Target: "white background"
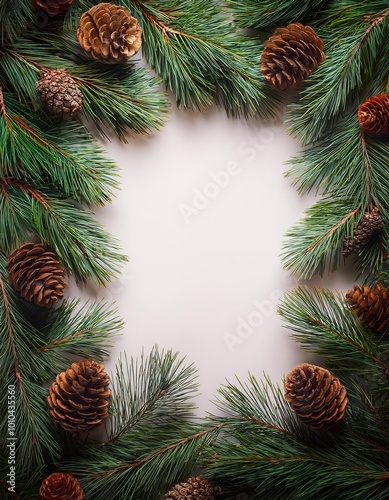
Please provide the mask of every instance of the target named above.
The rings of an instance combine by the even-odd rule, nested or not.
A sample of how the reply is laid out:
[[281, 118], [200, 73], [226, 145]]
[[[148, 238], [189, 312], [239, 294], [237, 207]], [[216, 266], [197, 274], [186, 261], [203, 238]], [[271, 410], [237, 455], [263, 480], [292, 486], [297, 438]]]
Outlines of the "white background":
[[[105, 297], [108, 301], [115, 301], [126, 324], [105, 366], [111, 372], [120, 353], [126, 350], [128, 355], [139, 356], [143, 347], [146, 353], [156, 344], [162, 349], [172, 349], [198, 368], [201, 395], [197, 400], [199, 416], [215, 408], [211, 402], [219, 386], [236, 375], [245, 380], [248, 371], [260, 379], [265, 371], [274, 382], [281, 382], [282, 377], [298, 363], [312, 360], [290, 337], [275, 309], [282, 293], [298, 283], [282, 267], [280, 256], [285, 231], [302, 216], [304, 209], [313, 203], [314, 196], [301, 197], [284, 176], [287, 160], [300, 149], [299, 143], [288, 136], [280, 119], [267, 122], [228, 119], [222, 109], [212, 108], [204, 113], [178, 110], [173, 103], [165, 128], [148, 136], [133, 136], [126, 146], [114, 141], [103, 144], [108, 153], [120, 165], [122, 189], [112, 204], [98, 211], [97, 216], [111, 233], [117, 236], [130, 260], [124, 268], [121, 278], [104, 289], [88, 287], [82, 291], [69, 286], [69, 294], [94, 299]], [[352, 287], [353, 272], [348, 276], [343, 272], [314, 282], [320, 286], [345, 290]], [[215, 185], [215, 175], [223, 179], [224, 187]]]

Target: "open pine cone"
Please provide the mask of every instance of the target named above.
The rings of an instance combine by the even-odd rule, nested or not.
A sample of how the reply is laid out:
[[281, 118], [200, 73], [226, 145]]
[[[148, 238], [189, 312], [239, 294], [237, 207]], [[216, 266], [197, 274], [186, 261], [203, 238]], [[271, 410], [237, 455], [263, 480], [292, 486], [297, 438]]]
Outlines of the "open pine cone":
[[43, 244], [30, 242], [23, 245], [10, 254], [7, 266], [9, 279], [13, 286], [25, 299], [39, 306], [47, 307], [51, 307], [64, 297], [65, 280], [65, 275], [63, 267], [54, 253], [45, 249]]
[[316, 429], [327, 430], [342, 419], [345, 413], [348, 403], [347, 391], [339, 379], [335, 377], [326, 369], [308, 363], [304, 363], [295, 367], [287, 376], [285, 380], [285, 399], [291, 406], [299, 418], [306, 424]]
[[382, 93], [371, 96], [360, 105], [358, 111], [358, 119], [362, 128], [368, 132], [374, 135], [380, 136], [389, 134], [389, 93]]
[[355, 283], [353, 289], [348, 291], [345, 298], [351, 308], [357, 315], [363, 325], [376, 331], [382, 333], [386, 332], [389, 327], [389, 294], [387, 288], [382, 283], [377, 283], [371, 288], [365, 284], [361, 287]]
[[54, 16], [66, 12], [69, 8], [73, 1], [74, 0], [32, 0], [33, 7], [37, 10], [42, 11], [46, 13], [51, 16]]
[[39, 500], [84, 500], [84, 492], [78, 480], [70, 473], [62, 473], [58, 472], [50, 475], [43, 480], [39, 492]]
[[43, 72], [37, 83], [37, 89], [43, 101], [46, 108], [51, 112], [58, 115], [67, 115], [72, 116], [80, 110], [81, 110], [83, 98], [81, 91], [75, 81], [65, 70], [56, 69]]
[[107, 387], [109, 383], [109, 379], [107, 374], [104, 370], [104, 365], [88, 359], [75, 362], [64, 372], [60, 373], [50, 387], [47, 401], [52, 419], [66, 430], [73, 433], [77, 433], [91, 430], [98, 426], [108, 415], [108, 409], [111, 392]]
[[261, 63], [260, 70], [264, 76], [265, 81], [269, 82], [273, 86], [280, 90], [284, 90], [295, 87], [311, 74], [326, 57], [323, 51], [324, 45], [322, 39], [318, 37], [316, 33], [311, 27], [302, 25], [301, 23], [292, 23], [285, 27], [281, 27], [277, 28], [272, 36], [265, 42], [260, 61]]
[[109, 64], [119, 63], [128, 60], [137, 53], [141, 46], [142, 40], [141, 38], [142, 31], [137, 19], [133, 17], [125, 7], [116, 5], [109, 3], [99, 3], [91, 8], [81, 16], [79, 27], [77, 31], [77, 38], [86, 55], [92, 59]]
[[211, 485], [206, 479], [200, 476], [192, 477], [181, 483], [175, 485], [170, 491], [165, 494], [165, 500], [214, 500], [221, 492], [220, 487]]

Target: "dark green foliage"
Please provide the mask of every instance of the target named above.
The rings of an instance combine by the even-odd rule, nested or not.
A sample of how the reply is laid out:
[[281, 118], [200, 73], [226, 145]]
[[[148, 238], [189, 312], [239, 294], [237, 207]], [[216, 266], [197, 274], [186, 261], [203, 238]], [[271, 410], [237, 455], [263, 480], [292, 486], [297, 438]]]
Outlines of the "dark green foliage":
[[285, 0], [277, 2], [270, 0], [266, 0], [259, 2], [256, 0], [227, 0], [227, 4], [231, 9], [237, 24], [242, 28], [263, 29], [276, 27], [288, 24], [292, 22], [305, 22], [306, 17], [312, 20], [323, 4], [328, 3], [324, 0], [306, 0], [302, 2], [297, 2], [294, 0]]
[[259, 71], [259, 60], [261, 48], [257, 41], [237, 33], [235, 28], [217, 3], [201, 0], [137, 1], [121, 1], [138, 17], [143, 30], [143, 54], [153, 68], [163, 79], [168, 90], [174, 92], [178, 106], [201, 109], [215, 101], [226, 109], [228, 116], [239, 117], [259, 116], [263, 117], [275, 115], [280, 96], [265, 84]]

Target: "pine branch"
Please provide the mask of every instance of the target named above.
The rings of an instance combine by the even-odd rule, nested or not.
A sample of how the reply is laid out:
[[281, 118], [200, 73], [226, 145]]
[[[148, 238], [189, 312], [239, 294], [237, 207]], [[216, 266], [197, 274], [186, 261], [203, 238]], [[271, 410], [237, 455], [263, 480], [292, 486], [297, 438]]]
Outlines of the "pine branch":
[[103, 449], [89, 449], [87, 455], [66, 465], [66, 469], [73, 472], [84, 486], [86, 494], [86, 499], [103, 500], [107, 498], [125, 498], [129, 500], [138, 500], [146, 498], [150, 500], [159, 500], [164, 492], [172, 485], [188, 476], [195, 463], [204, 449], [206, 450], [214, 440], [218, 431], [218, 427], [202, 427], [184, 422], [157, 428], [139, 428], [135, 431], [122, 436], [116, 444], [111, 443]]
[[4, 94], [4, 98], [0, 120], [0, 175], [4, 177], [11, 177], [37, 184], [49, 184], [59, 190], [66, 197], [72, 197], [77, 201], [101, 205], [110, 200], [113, 188], [117, 188], [117, 168], [113, 161], [109, 160], [84, 127], [71, 121], [51, 126], [49, 131], [43, 121], [44, 117], [34, 117], [29, 109], [19, 103], [9, 94]]
[[343, 26], [338, 31], [329, 29], [328, 38], [325, 49], [327, 58], [312, 75], [302, 89], [298, 103], [292, 105], [287, 121], [291, 133], [298, 136], [304, 144], [312, 143], [320, 139], [342, 115], [346, 110], [348, 105], [355, 100], [363, 89], [374, 78], [377, 86], [385, 85], [389, 76], [386, 64], [379, 64], [383, 54], [385, 43], [389, 33], [389, 10], [377, 13], [374, 19], [369, 18]]
[[279, 312], [293, 332], [292, 337], [300, 343], [304, 349], [321, 355], [328, 367], [342, 372], [352, 372], [353, 380], [358, 380], [360, 372], [361, 379], [373, 375], [376, 382], [383, 379], [385, 384], [387, 383], [386, 376], [389, 372], [389, 365], [387, 361], [387, 355], [389, 351], [389, 344], [382, 339], [379, 343], [371, 332], [364, 328], [357, 316], [347, 307], [345, 299], [339, 293], [335, 294], [325, 289], [311, 289], [300, 287], [285, 296], [279, 308]]
[[[294, 226], [288, 230], [283, 246], [282, 258], [285, 268], [304, 278], [310, 278], [315, 273], [323, 275], [325, 270], [333, 271], [337, 268], [341, 259], [341, 254], [343, 239], [351, 237], [356, 223], [362, 218], [361, 208], [352, 201], [342, 200], [327, 200], [319, 202], [306, 210], [306, 216]], [[378, 271], [373, 268], [372, 272]]]
[[44, 189], [39, 189], [14, 179], [6, 178], [0, 179], [0, 208], [5, 216], [10, 218], [4, 222], [9, 231], [0, 233], [0, 249], [8, 253], [22, 241], [26, 239], [26, 230], [33, 232], [45, 243], [54, 249], [66, 269], [81, 283], [91, 278], [98, 283], [104, 284], [112, 279], [117, 275], [119, 265], [126, 261], [126, 257], [120, 254], [116, 240], [105, 232], [99, 223], [92, 218], [92, 213], [69, 202], [57, 198]]
[[124, 1], [120, 2], [127, 6], [139, 19], [143, 32], [143, 54], [152, 67], [164, 79], [167, 90], [175, 93], [177, 105], [194, 109], [201, 109], [211, 104], [213, 100], [225, 107], [228, 116], [239, 117], [259, 116], [261, 117], [274, 116], [280, 99], [279, 94], [265, 84], [259, 71], [259, 56], [261, 48], [257, 41], [238, 34], [234, 27], [217, 4], [203, 0], [176, 0], [147, 2], [136, 0]]
[[[166, 97], [159, 89], [159, 80], [149, 75], [145, 68], [136, 68], [133, 64], [107, 65], [97, 63], [86, 58], [75, 38], [74, 32], [62, 32], [54, 22], [51, 30], [41, 31], [36, 35], [29, 36], [28, 33], [18, 39], [8, 51], [14, 59], [14, 72], [23, 72], [26, 68], [30, 73], [50, 68], [62, 68], [67, 70], [78, 83], [83, 94], [83, 115], [95, 125], [97, 132], [104, 136], [110, 131], [114, 132], [121, 141], [127, 142], [129, 128], [138, 133], [146, 133], [153, 129], [159, 129], [163, 124], [163, 115], [167, 112], [168, 106]], [[23, 78], [16, 89], [25, 96], [34, 93], [30, 82]]]
[[242, 28], [263, 29], [285, 25], [294, 22], [303, 22], [307, 16], [310, 19], [315, 17], [326, 0], [306, 0], [303, 2], [297, 2], [294, 0], [284, 0], [277, 2], [270, 0], [266, 0], [259, 3], [257, 0], [227, 0], [227, 4], [231, 9], [238, 26]]
[[27, 477], [36, 468], [45, 466], [47, 460], [53, 460], [59, 457], [59, 447], [54, 435], [51, 423], [46, 406], [46, 392], [39, 382], [39, 366], [32, 352], [33, 348], [40, 344], [39, 334], [25, 319], [18, 310], [15, 293], [6, 280], [5, 257], [0, 253], [0, 349], [2, 353], [2, 360], [0, 366], [0, 375], [3, 382], [0, 389], [0, 429], [2, 453], [6, 454], [8, 441], [8, 399], [11, 394], [14, 405], [15, 429], [12, 437], [18, 438], [15, 442], [18, 472], [20, 478]]
[[131, 431], [138, 426], [143, 427], [153, 427], [165, 425], [195, 417], [193, 413], [195, 407], [192, 401], [193, 397], [197, 392], [197, 384], [195, 380], [196, 372], [192, 365], [184, 366], [184, 360], [178, 359], [178, 353], [158, 351], [156, 346], [147, 357], [143, 353], [139, 360], [131, 358], [128, 363], [126, 356], [118, 361], [115, 377], [111, 379], [111, 383], [113, 394], [111, 401], [111, 427], [109, 441], [114, 442], [122, 435]]
[[[375, 423], [365, 418], [367, 411], [362, 414], [359, 408], [349, 410], [347, 421], [338, 432], [300, 431], [294, 433], [289, 423], [293, 415], [279, 388], [266, 377], [261, 386], [252, 375], [247, 383], [228, 384], [219, 391], [222, 397], [218, 404], [222, 410], [228, 412], [226, 417], [216, 417], [216, 422], [223, 421], [223, 434], [213, 445], [214, 455], [205, 462], [207, 474], [222, 486], [224, 493], [232, 496], [245, 491], [250, 499], [319, 498], [348, 498], [377, 498], [385, 492], [387, 477], [388, 436], [374, 435], [377, 440], [369, 441], [370, 432], [376, 429]], [[370, 423], [361, 437], [358, 433], [363, 424]]]
[[[51, 310], [39, 323], [43, 343], [33, 353], [45, 367], [41, 376], [43, 382], [52, 381], [57, 374], [68, 367], [74, 356], [81, 358], [91, 358], [96, 361], [102, 362], [109, 354], [109, 349], [113, 344], [113, 339], [123, 327], [123, 322], [117, 315], [117, 310], [103, 302], [86, 304], [80, 308], [78, 300], [65, 300], [58, 308]], [[30, 315], [34, 314], [34, 310], [30, 310]]]
[[1, 43], [3, 44], [5, 40], [9, 39], [14, 40], [33, 18], [33, 11], [31, 2], [24, 0], [2, 0], [0, 4], [0, 31]]

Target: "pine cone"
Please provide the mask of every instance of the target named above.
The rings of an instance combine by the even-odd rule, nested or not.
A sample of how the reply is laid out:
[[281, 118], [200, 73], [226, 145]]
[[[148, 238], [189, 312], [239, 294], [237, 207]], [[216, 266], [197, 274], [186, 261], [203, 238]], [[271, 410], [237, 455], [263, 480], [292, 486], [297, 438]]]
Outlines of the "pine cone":
[[32, 0], [33, 7], [38, 11], [42, 11], [46, 13], [51, 16], [54, 16], [66, 12], [69, 8], [73, 1], [74, 0]]
[[380, 93], [382, 94], [377, 94], [370, 97], [361, 104], [358, 110], [358, 119], [362, 128], [368, 132], [375, 135], [380, 136], [389, 134], [389, 93]]
[[204, 478], [200, 476], [196, 477], [192, 477], [181, 483], [175, 485], [170, 491], [165, 494], [165, 500], [214, 500], [217, 495], [221, 494], [221, 488], [213, 486]]
[[52, 384], [49, 390], [49, 395], [47, 399], [50, 414], [53, 420], [60, 425], [66, 430], [75, 433], [87, 431], [91, 430], [98, 426], [108, 415], [108, 408], [111, 391], [107, 387], [109, 380], [108, 376], [104, 370], [104, 365], [88, 359], [75, 362], [64, 372], [60, 373]]
[[347, 292], [345, 297], [350, 307], [357, 315], [363, 325], [376, 331], [382, 333], [388, 330], [389, 326], [389, 294], [384, 284], [377, 283], [371, 288], [366, 285], [360, 286], [355, 283], [353, 289]]
[[265, 80], [280, 90], [284, 90], [295, 87], [311, 74], [325, 58], [323, 50], [324, 45], [322, 39], [318, 37], [314, 30], [310, 26], [305, 26], [299, 23], [292, 23], [285, 27], [281, 27], [277, 28], [272, 36], [265, 42], [260, 61], [261, 63], [260, 70], [264, 76]]
[[84, 496], [84, 492], [78, 480], [70, 473], [61, 473], [54, 473], [45, 478], [42, 483], [39, 492], [39, 500], [83, 500]]
[[64, 270], [56, 255], [53, 252], [46, 250], [43, 244], [30, 242], [23, 245], [10, 254], [7, 265], [9, 280], [17, 291], [20, 292], [21, 296], [37, 305], [45, 307], [51, 307], [64, 297], [65, 279], [65, 275]]
[[109, 3], [99, 3], [90, 9], [81, 16], [79, 27], [77, 31], [78, 40], [85, 53], [89, 58], [109, 64], [119, 63], [125, 61], [133, 56], [140, 49], [142, 41], [141, 37], [142, 31], [137, 19], [131, 16], [130, 12], [123, 6], [119, 6]]
[[285, 398], [300, 419], [306, 424], [317, 429], [326, 430], [342, 419], [345, 413], [348, 402], [347, 391], [338, 378], [334, 377], [328, 370], [308, 363], [305, 363], [295, 367], [287, 376], [284, 384], [285, 392]]
[[37, 83], [37, 89], [47, 109], [55, 114], [72, 116], [79, 111], [82, 107], [83, 96], [78, 86], [72, 77], [64, 70], [55, 69], [43, 72]]
[[358, 223], [354, 229], [352, 240], [345, 239], [343, 242], [343, 255], [346, 257], [353, 253], [359, 253], [362, 248], [368, 244], [372, 239], [382, 232], [384, 226], [384, 222], [378, 208], [373, 205], [369, 211], [364, 213], [362, 220]]

